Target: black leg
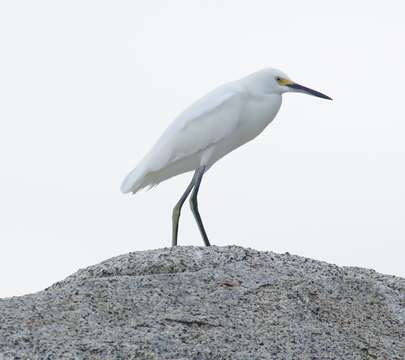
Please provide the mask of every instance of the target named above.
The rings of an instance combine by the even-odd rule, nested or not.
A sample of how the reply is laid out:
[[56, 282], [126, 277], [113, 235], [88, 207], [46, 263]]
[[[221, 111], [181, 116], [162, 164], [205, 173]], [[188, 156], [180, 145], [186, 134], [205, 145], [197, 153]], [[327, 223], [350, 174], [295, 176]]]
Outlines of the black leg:
[[194, 186], [196, 177], [197, 175], [197, 171], [196, 171], [191, 181], [186, 190], [179, 200], [178, 202], [173, 209], [172, 216], [172, 246], [177, 246], [178, 230], [179, 221], [181, 210], [182, 207], [184, 202]]
[[198, 210], [198, 206], [197, 197], [200, 185], [203, 175], [205, 171], [205, 166], [203, 166], [196, 170], [195, 177], [195, 182], [194, 189], [190, 198], [190, 205], [194, 216], [199, 228], [201, 235], [206, 246], [210, 246], [210, 244], [205, 230], [202, 221], [201, 217]]

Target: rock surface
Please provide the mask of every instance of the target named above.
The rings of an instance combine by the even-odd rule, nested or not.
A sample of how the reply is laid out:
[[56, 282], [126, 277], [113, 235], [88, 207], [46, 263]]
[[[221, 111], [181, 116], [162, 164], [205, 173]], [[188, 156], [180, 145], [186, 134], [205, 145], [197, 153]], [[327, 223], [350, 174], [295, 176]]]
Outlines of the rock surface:
[[255, 360], [266, 359], [405, 359], [405, 279], [379, 274], [371, 270], [341, 267], [301, 257], [253, 250], [234, 246], [213, 248], [181, 247], [131, 253], [113, 258], [82, 270], [38, 293], [0, 300], [0, 359], [160, 359], [164, 360], [209, 359]]

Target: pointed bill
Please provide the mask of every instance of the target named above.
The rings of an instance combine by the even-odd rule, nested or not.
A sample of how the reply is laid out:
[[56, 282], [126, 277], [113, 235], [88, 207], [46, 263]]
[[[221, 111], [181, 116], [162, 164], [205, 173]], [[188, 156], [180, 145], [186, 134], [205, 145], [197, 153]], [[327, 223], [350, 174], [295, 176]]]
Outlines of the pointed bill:
[[322, 93], [304, 86], [293, 82], [292, 82], [289, 84], [284, 85], [287, 86], [290, 88], [295, 90], [295, 91], [304, 93], [321, 98], [325, 99], [332, 100], [332, 98]]

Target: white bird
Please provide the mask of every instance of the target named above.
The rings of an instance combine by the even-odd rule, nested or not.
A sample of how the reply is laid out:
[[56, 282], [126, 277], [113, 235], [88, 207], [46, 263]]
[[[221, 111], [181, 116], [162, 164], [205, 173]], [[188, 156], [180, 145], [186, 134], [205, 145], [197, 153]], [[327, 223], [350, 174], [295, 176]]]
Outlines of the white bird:
[[124, 180], [120, 188], [123, 193], [134, 193], [147, 186], [152, 187], [167, 179], [186, 172], [195, 171], [192, 179], [186, 190], [173, 209], [172, 218], [172, 247], [177, 245], [179, 219], [182, 205], [192, 190], [190, 205], [204, 242], [206, 246], [210, 244], [198, 210], [197, 195], [203, 175], [217, 161], [225, 155], [259, 135], [275, 117], [279, 110], [282, 102], [282, 94], [289, 92], [300, 92], [331, 100], [331, 98], [321, 93], [298, 84], [290, 80], [288, 76], [281, 71], [276, 69], [269, 68], [261, 70], [236, 81], [226, 83], [213, 90], [190, 106], [175, 119], [161, 136], [149, 152]]

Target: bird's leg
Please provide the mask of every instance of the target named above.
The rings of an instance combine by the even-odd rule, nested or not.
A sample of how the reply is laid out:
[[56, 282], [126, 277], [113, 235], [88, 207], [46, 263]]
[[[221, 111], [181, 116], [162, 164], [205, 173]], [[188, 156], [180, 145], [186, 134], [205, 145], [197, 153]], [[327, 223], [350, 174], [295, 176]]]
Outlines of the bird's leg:
[[196, 171], [190, 183], [181, 197], [173, 209], [172, 216], [172, 246], [177, 246], [178, 230], [179, 221], [181, 210], [182, 207], [184, 202], [193, 188], [194, 186], [197, 174], [197, 171]]
[[203, 225], [201, 217], [198, 210], [198, 206], [197, 197], [201, 181], [206, 168], [207, 167], [203, 166], [196, 170], [195, 175], [196, 178], [194, 188], [192, 194], [190, 198], [190, 203], [191, 209], [199, 228], [201, 235], [206, 246], [210, 246], [210, 243]]

